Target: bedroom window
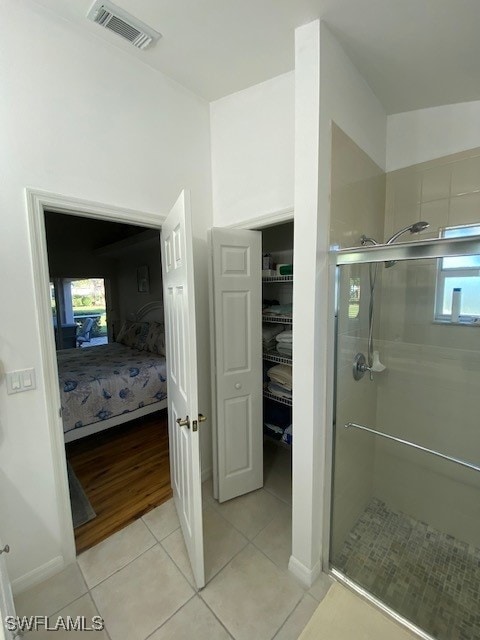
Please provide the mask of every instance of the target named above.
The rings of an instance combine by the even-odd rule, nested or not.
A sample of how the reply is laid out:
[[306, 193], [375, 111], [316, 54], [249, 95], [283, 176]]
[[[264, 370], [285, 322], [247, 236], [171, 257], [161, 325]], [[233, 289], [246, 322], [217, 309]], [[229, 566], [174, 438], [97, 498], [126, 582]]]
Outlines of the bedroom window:
[[[436, 321], [449, 322], [476, 323], [480, 321], [480, 255], [475, 256], [446, 257], [438, 260], [435, 317]], [[480, 235], [480, 225], [464, 225], [443, 229], [441, 237], [449, 238]], [[455, 308], [459, 303], [459, 318], [456, 318]]]
[[89, 330], [89, 334], [85, 336], [87, 339], [82, 341], [82, 347], [101, 344], [108, 342], [107, 333], [107, 323], [106, 304], [105, 281], [103, 278], [90, 278], [86, 279], [69, 280], [71, 303], [74, 321], [79, 327], [78, 335], [82, 335], [82, 330]]

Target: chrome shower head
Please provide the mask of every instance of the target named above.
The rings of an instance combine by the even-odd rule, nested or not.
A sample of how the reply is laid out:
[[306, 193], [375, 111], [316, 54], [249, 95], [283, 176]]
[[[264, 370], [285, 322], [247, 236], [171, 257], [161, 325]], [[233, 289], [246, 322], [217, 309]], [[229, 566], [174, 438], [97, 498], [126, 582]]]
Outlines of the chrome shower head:
[[401, 229], [389, 238], [386, 243], [387, 245], [391, 244], [396, 241], [399, 237], [405, 233], [409, 232], [413, 234], [421, 232], [429, 226], [429, 223], [425, 221], [420, 221]]
[[414, 223], [411, 227], [410, 231], [413, 235], [413, 233], [418, 233], [424, 230], [429, 227], [429, 223], [425, 221], [421, 221]]
[[[394, 243], [399, 237], [405, 233], [409, 232], [412, 234], [419, 233], [429, 227], [429, 223], [425, 221], [419, 221], [400, 230], [393, 235], [386, 243], [388, 245]], [[389, 268], [395, 265], [396, 261], [392, 260], [385, 262], [385, 267]]]

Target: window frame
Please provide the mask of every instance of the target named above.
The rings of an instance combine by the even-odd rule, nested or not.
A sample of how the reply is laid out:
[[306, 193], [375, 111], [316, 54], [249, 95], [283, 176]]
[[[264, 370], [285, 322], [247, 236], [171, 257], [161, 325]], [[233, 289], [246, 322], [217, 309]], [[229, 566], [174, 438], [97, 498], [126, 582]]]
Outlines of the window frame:
[[[443, 263], [444, 257], [437, 259], [436, 289], [435, 296], [434, 321], [445, 323], [452, 323], [451, 314], [443, 314], [445, 282], [448, 277], [454, 277], [463, 278], [480, 276], [480, 267], [443, 268]], [[473, 223], [471, 224], [457, 225], [448, 227], [444, 227], [440, 229], [439, 237], [446, 238], [446, 232], [452, 230], [470, 228], [478, 228], [480, 233], [480, 223]], [[467, 324], [478, 324], [480, 320], [480, 310], [478, 314], [460, 314], [458, 323]], [[447, 236], [450, 237], [460, 237], [461, 233], [459, 236]]]

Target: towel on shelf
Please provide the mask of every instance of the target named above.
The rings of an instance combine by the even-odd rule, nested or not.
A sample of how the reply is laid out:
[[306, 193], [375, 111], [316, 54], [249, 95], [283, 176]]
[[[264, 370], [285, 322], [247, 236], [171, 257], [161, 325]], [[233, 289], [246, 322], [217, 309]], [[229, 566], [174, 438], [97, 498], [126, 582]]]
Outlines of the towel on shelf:
[[275, 347], [280, 343], [277, 343], [274, 339], [267, 342], [263, 341], [262, 343], [264, 351], [269, 350], [277, 348]]
[[272, 381], [268, 383], [268, 391], [274, 395], [278, 397], [290, 399], [292, 398], [292, 391], [277, 383]]
[[286, 330], [281, 333], [281, 335], [277, 333], [276, 337], [276, 341], [278, 342], [285, 343], [289, 343], [291, 344], [293, 340], [293, 334], [292, 330]]
[[284, 356], [291, 357], [293, 353], [291, 343], [277, 342], [276, 343], [276, 350], [279, 354]]
[[275, 343], [276, 341], [275, 339], [277, 335], [281, 333], [284, 329], [281, 325], [270, 323], [263, 323], [262, 328], [262, 340], [264, 344], [272, 342]]
[[289, 317], [292, 315], [292, 311], [293, 307], [292, 304], [287, 304], [283, 305], [272, 305], [267, 307], [263, 309], [263, 314], [268, 315], [280, 315]]
[[268, 370], [267, 374], [270, 380], [278, 384], [283, 387], [287, 390], [291, 391], [292, 387], [292, 366], [285, 364], [279, 364], [272, 367]]

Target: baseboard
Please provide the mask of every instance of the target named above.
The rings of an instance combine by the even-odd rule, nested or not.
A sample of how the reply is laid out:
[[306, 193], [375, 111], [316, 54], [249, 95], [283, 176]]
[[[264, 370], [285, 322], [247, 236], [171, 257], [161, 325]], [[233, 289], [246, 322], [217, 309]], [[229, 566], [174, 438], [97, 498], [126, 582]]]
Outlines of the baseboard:
[[13, 580], [11, 584], [14, 596], [19, 594], [49, 578], [62, 570], [66, 565], [65, 561], [63, 556], [57, 556], [46, 563], [22, 576]]
[[307, 587], [311, 587], [319, 575], [321, 571], [321, 564], [319, 560], [312, 569], [308, 568], [296, 558], [292, 555], [290, 558], [288, 566], [289, 571], [304, 585]]
[[202, 483], [209, 479], [212, 475], [212, 467], [208, 467], [210, 468], [203, 469], [201, 473], [201, 479]]

